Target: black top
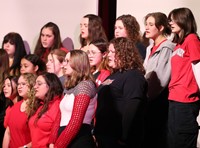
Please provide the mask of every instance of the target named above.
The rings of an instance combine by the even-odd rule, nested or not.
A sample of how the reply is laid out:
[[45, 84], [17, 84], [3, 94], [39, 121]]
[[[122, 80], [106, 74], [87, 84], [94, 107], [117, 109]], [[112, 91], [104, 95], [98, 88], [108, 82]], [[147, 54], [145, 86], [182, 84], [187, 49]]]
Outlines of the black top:
[[112, 74], [99, 86], [98, 91], [97, 109], [96, 114], [96, 123], [94, 131], [96, 135], [105, 135], [115, 137], [124, 140], [128, 140], [130, 136], [137, 135], [142, 130], [138, 127], [143, 124], [143, 117], [144, 105], [146, 101], [147, 84], [143, 74], [136, 70], [127, 70], [129, 71], [119, 72], [119, 71]]

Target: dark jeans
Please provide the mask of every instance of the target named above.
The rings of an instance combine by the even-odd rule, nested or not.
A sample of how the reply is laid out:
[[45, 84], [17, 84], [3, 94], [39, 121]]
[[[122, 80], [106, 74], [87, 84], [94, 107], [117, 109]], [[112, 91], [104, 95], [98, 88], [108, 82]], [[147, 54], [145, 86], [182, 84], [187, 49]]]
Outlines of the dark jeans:
[[200, 102], [199, 101], [192, 103], [183, 103], [171, 101], [169, 101], [169, 108], [168, 127], [168, 144], [169, 148], [196, 148], [198, 135], [198, 124], [196, 119], [199, 113], [200, 106]]
[[[91, 131], [92, 127], [91, 129], [91, 125], [87, 124], [82, 124], [81, 128], [76, 136], [72, 141], [67, 148], [84, 148], [82, 147], [87, 148], [95, 148], [96, 146], [96, 145], [92, 136]], [[58, 135], [60, 135], [65, 128], [67, 126], [64, 126], [60, 127], [59, 132], [58, 130]]]

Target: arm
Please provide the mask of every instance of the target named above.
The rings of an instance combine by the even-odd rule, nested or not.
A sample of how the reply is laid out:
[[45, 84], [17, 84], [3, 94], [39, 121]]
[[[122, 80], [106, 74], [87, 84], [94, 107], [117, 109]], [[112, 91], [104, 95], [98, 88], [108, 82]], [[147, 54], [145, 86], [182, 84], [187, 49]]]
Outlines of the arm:
[[55, 147], [59, 148], [63, 147], [67, 147], [73, 139], [77, 134], [83, 122], [84, 117], [90, 101], [90, 97], [88, 95], [84, 94], [79, 94], [75, 96], [75, 99], [72, 114], [71, 118], [68, 124], [64, 130], [60, 135], [57, 140], [55, 144]]
[[123, 113], [122, 126], [123, 132], [122, 130], [122, 135], [121, 140], [125, 142], [127, 140], [128, 136], [129, 133], [134, 120], [136, 115], [137, 114], [140, 107], [141, 103], [142, 102], [140, 98], [133, 98], [128, 101], [126, 101], [124, 105], [125, 105], [125, 109]]
[[198, 87], [200, 91], [200, 61], [196, 62], [193, 62], [192, 65], [193, 72], [198, 86]]
[[[121, 140], [125, 142], [126, 142], [130, 133], [130, 132], [134, 132], [130, 129], [132, 129], [134, 125], [134, 124], [139, 122], [139, 118], [137, 117], [141, 117], [142, 118], [141, 114], [143, 113], [143, 105], [145, 101], [146, 96], [145, 96], [147, 88], [147, 84], [144, 77], [140, 74], [134, 74], [136, 75], [130, 73], [129, 78], [124, 82], [123, 95], [123, 104], [122, 121], [122, 131]], [[135, 127], [133, 128], [138, 128], [139, 127]]]
[[4, 134], [3, 143], [2, 148], [9, 148], [10, 138], [10, 131], [8, 125]]

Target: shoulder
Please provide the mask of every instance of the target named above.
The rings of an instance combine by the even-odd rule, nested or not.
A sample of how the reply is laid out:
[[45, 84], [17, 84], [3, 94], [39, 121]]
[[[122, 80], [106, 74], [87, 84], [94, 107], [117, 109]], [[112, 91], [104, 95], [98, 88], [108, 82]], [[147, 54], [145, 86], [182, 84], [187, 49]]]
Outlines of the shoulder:
[[166, 49], [173, 50], [175, 48], [176, 44], [172, 42], [172, 41], [167, 39], [167, 40], [160, 45], [161, 48], [163, 49], [168, 48]]
[[186, 36], [185, 41], [187, 42], [188, 41], [195, 40], [199, 41], [199, 37], [195, 34], [188, 34], [190, 35]]
[[74, 94], [76, 95], [79, 94], [86, 94], [90, 96], [94, 96], [96, 93], [96, 86], [94, 82], [90, 80], [83, 80], [85, 81], [81, 81], [75, 88]]

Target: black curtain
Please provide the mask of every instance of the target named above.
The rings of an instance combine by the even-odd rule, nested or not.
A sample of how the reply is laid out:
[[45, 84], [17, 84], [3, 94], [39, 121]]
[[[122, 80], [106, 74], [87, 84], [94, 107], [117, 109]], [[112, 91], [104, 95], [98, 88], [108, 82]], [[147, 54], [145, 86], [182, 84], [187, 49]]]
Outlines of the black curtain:
[[106, 34], [108, 38], [108, 40], [111, 40], [114, 36], [114, 26], [116, 18], [116, 8], [117, 4], [116, 0], [99, 0], [98, 3], [99, 1], [98, 10], [98, 15], [102, 18], [103, 26], [105, 30]]

